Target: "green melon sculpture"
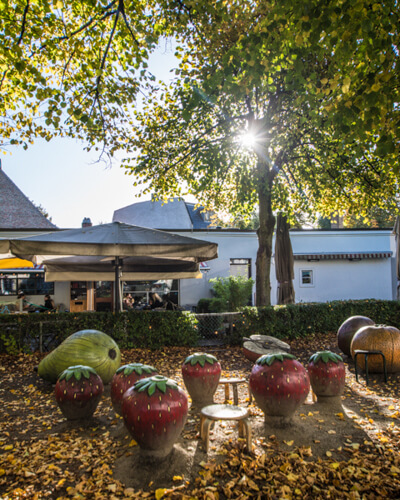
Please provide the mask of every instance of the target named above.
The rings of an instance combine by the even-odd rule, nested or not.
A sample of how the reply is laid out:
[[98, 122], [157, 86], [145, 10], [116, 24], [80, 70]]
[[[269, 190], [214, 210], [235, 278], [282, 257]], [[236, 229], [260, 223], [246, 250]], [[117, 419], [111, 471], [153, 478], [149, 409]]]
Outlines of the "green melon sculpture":
[[95, 330], [83, 330], [75, 333], [70, 336], [44, 358], [38, 366], [38, 375], [49, 382], [55, 383], [62, 372], [70, 366], [81, 365], [92, 367], [101, 378], [104, 384], [109, 383], [121, 363], [121, 356], [119, 348], [115, 341], [105, 333]]

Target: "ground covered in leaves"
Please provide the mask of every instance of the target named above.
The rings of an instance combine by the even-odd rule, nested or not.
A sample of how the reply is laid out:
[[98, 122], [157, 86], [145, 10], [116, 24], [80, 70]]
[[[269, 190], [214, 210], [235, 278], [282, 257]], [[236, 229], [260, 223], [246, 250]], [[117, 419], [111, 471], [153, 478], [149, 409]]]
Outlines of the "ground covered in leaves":
[[[370, 375], [368, 388], [362, 375], [356, 383], [353, 362], [346, 358], [346, 389], [342, 398], [334, 404], [320, 404], [309, 397], [296, 413], [291, 426], [283, 429], [264, 425], [263, 413], [250, 401], [246, 385], [239, 387], [239, 405], [250, 408], [253, 437], [252, 452], [248, 451], [234, 424], [216, 422], [211, 433], [211, 447], [208, 456], [199, 437], [199, 416], [191, 408], [185, 428], [170, 457], [160, 464], [142, 462], [138, 448], [125, 429], [123, 422], [112, 410], [109, 386], [105, 391], [101, 402], [92, 419], [84, 422], [70, 423], [63, 418], [55, 403], [54, 386], [41, 380], [34, 371], [41, 354], [13, 356], [0, 355], [0, 498], [5, 500], [21, 498], [80, 499], [164, 498], [195, 499], [299, 498], [308, 499], [345, 498], [381, 499], [400, 498], [400, 374], [391, 374], [386, 385], [382, 375]], [[123, 352], [123, 363], [136, 362], [151, 364], [162, 374], [174, 379], [183, 387], [181, 365], [185, 358], [199, 349], [169, 348], [161, 351], [131, 350]], [[222, 364], [222, 377], [249, 377], [253, 363], [244, 358], [241, 348], [202, 348], [202, 351], [214, 354]], [[319, 350], [338, 351], [335, 334], [288, 341], [294, 354], [306, 365], [311, 354]], [[224, 402], [223, 387], [219, 387], [214, 402]]]

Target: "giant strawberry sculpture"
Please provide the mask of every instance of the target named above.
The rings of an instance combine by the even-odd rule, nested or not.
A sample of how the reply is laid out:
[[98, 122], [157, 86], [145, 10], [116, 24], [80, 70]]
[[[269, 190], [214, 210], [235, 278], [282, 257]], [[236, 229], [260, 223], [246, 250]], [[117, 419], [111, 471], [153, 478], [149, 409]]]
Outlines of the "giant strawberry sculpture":
[[119, 368], [114, 375], [111, 384], [111, 401], [115, 412], [120, 415], [122, 414], [122, 400], [123, 394], [139, 380], [157, 374], [157, 370], [151, 366], [139, 363], [130, 363]]
[[80, 365], [76, 365], [68, 368], [62, 372], [57, 381], [55, 387], [55, 395], [56, 401], [63, 415], [69, 420], [87, 418], [92, 416], [97, 407], [104, 389], [102, 380], [92, 367]]
[[257, 404], [264, 413], [267, 421], [272, 421], [267, 417], [282, 417], [276, 422], [279, 426], [280, 423], [284, 424], [288, 422], [296, 410], [306, 400], [310, 387], [310, 382], [308, 374], [304, 367], [293, 355], [286, 353], [277, 353], [259, 357], [252, 369], [249, 381], [251, 391]]
[[122, 413], [125, 425], [140, 447], [142, 454], [151, 458], [164, 458], [170, 453], [183, 428], [186, 421], [188, 410], [188, 398], [185, 392], [172, 380], [160, 375], [156, 375], [151, 377], [142, 379], [124, 393], [122, 401]]
[[343, 392], [345, 385], [345, 367], [341, 356], [330, 351], [321, 351], [312, 355], [309, 361], [307, 368], [310, 378], [311, 386], [318, 399], [319, 402], [323, 401], [325, 397], [331, 397], [340, 396]]
[[221, 373], [221, 366], [216, 357], [212, 355], [204, 353], [195, 353], [186, 358], [182, 366], [182, 374], [185, 385], [192, 399], [192, 404], [200, 408], [208, 405], [213, 404], [213, 397], [218, 385]]

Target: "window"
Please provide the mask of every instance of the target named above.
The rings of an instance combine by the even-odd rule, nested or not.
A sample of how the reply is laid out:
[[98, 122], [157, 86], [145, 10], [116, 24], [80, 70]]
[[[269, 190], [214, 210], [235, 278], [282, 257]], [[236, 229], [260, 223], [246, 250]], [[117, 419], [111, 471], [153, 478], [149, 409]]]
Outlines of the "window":
[[44, 282], [44, 273], [32, 272], [26, 273], [0, 273], [0, 296], [13, 295], [17, 295], [19, 290], [23, 291], [27, 296], [32, 295], [39, 295], [54, 294], [54, 282]]
[[231, 259], [230, 260], [230, 275], [233, 276], [241, 276], [247, 279], [251, 278], [251, 259], [245, 258], [233, 258]]
[[312, 287], [315, 285], [314, 282], [314, 271], [310, 269], [303, 269], [301, 270], [300, 271], [300, 286], [303, 287]]
[[135, 300], [136, 304], [140, 305], [149, 303], [149, 294], [153, 292], [157, 293], [162, 299], [167, 296], [170, 300], [176, 304], [179, 304], [179, 280], [160, 280], [156, 281], [149, 281], [135, 282], [131, 281], [123, 282], [123, 295], [130, 294]]

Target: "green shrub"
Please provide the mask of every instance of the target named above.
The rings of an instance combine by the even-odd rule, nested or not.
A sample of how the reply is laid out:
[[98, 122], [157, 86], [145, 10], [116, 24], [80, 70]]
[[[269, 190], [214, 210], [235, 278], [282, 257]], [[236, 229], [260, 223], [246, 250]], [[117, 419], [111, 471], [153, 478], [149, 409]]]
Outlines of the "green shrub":
[[286, 339], [302, 337], [312, 333], [321, 333], [336, 332], [342, 323], [351, 316], [360, 315], [369, 317], [377, 324], [385, 324], [400, 328], [400, 302], [395, 301], [374, 300], [349, 301], [336, 301], [325, 303], [304, 303], [281, 306], [272, 306], [260, 308], [250, 307], [244, 309], [240, 318], [236, 321], [234, 331], [230, 340], [234, 344], [241, 344], [243, 338], [255, 334], [263, 334]]
[[168, 311], [164, 312], [142, 311], [133, 311], [120, 314], [115, 314], [107, 312], [65, 313], [46, 315], [31, 314], [25, 315], [0, 315], [0, 352], [12, 354], [19, 352], [27, 352], [39, 349], [40, 339], [44, 341], [44, 345], [50, 340], [50, 349], [55, 347], [72, 334], [80, 330], [89, 329], [96, 329], [108, 334], [115, 339], [121, 349], [127, 348], [144, 347], [156, 349], [166, 346], [195, 346], [198, 340], [197, 321], [194, 314], [183, 311]]
[[241, 310], [248, 305], [251, 300], [252, 288], [255, 280], [245, 278], [241, 276], [231, 276], [226, 278], [219, 277], [210, 280], [213, 286], [213, 291], [214, 297], [210, 299], [201, 299], [201, 301], [208, 301], [202, 303], [203, 308], [207, 304], [208, 310], [203, 312], [233, 312]]

